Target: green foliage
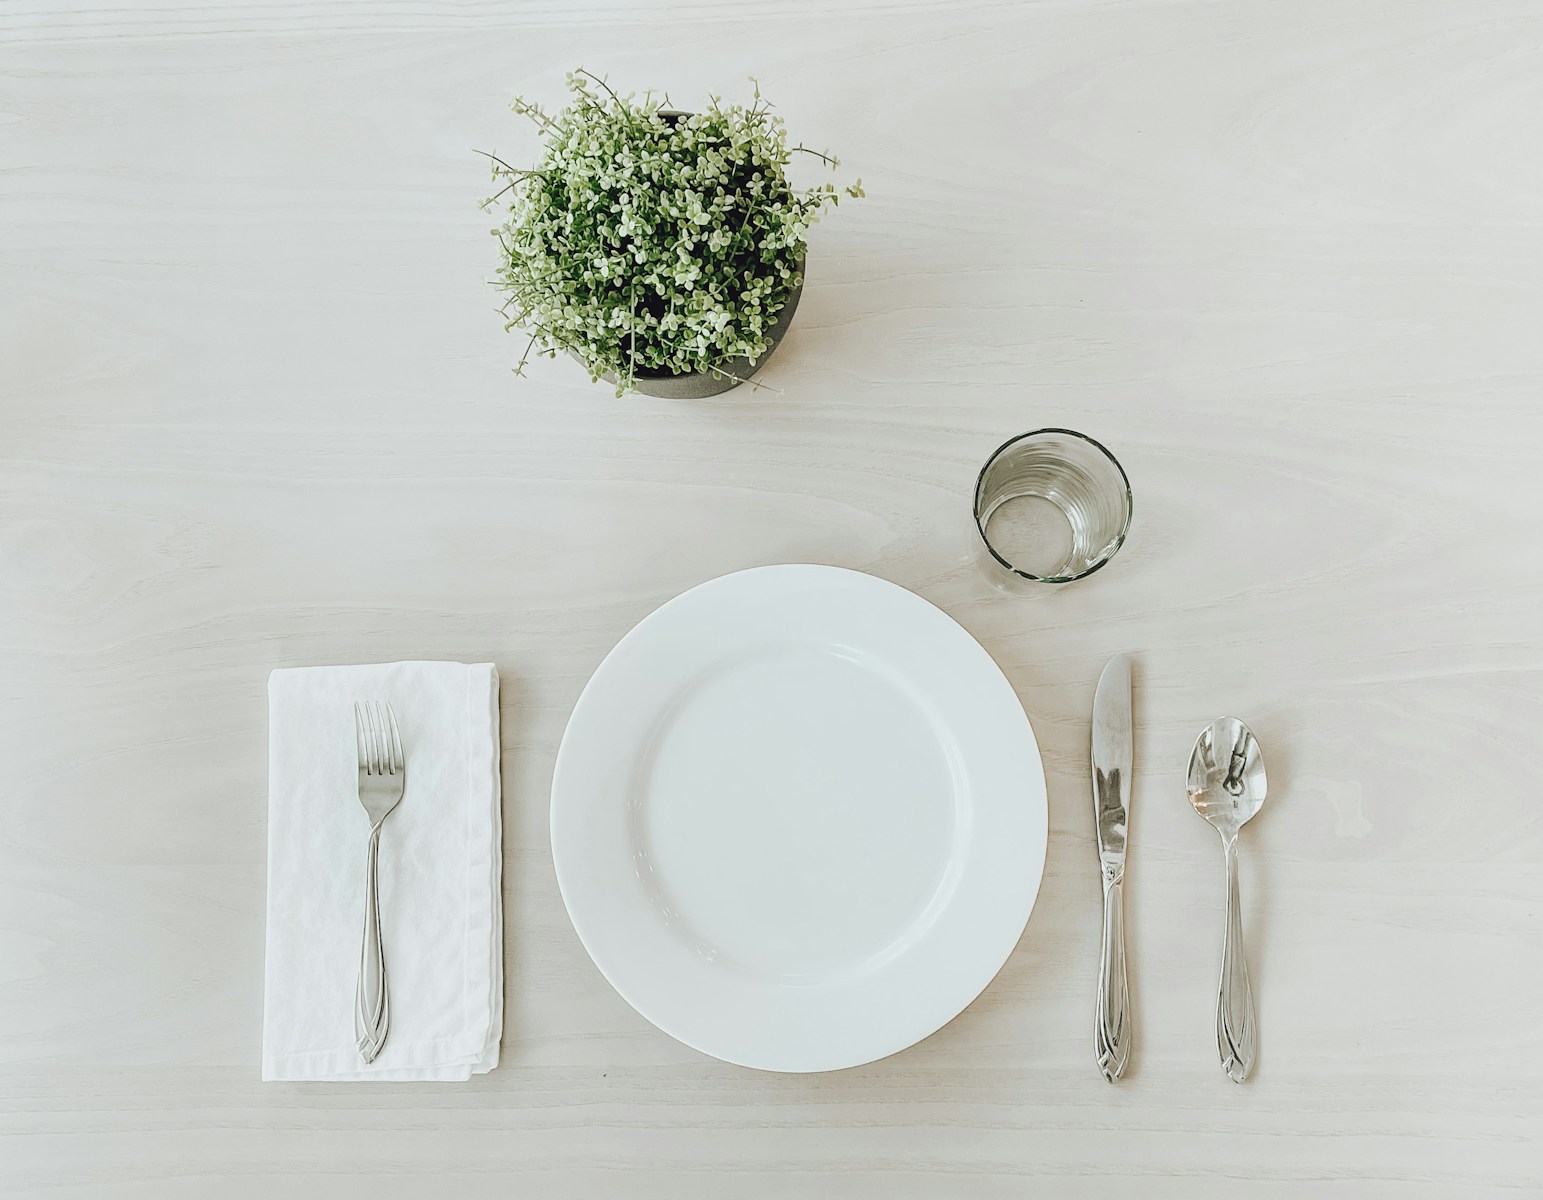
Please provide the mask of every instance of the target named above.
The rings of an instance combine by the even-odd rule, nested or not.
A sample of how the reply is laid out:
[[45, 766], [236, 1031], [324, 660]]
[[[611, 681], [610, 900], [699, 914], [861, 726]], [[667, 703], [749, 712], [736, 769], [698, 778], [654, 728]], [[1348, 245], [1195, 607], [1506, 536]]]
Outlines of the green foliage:
[[539, 126], [546, 148], [533, 170], [515, 169], [492, 155], [494, 180], [503, 186], [483, 207], [490, 209], [507, 197], [507, 214], [496, 234], [503, 250], [496, 284], [506, 295], [506, 328], [523, 327], [531, 336], [516, 372], [521, 374], [531, 353], [572, 352], [596, 379], [608, 371], [618, 380], [617, 395], [630, 391], [637, 374], [726, 373], [724, 365], [733, 358], [756, 359], [771, 346], [767, 333], [800, 279], [808, 229], [825, 207], [862, 194], [860, 183], [840, 191], [830, 183], [799, 191], [786, 178], [793, 153], [808, 152], [833, 168], [837, 160], [786, 142], [785, 127], [756, 89], [751, 107], [724, 105], [715, 97], [703, 113], [668, 116], [653, 95], [619, 95], [586, 71], [569, 74], [570, 104], [554, 115], [521, 98], [511, 106]]

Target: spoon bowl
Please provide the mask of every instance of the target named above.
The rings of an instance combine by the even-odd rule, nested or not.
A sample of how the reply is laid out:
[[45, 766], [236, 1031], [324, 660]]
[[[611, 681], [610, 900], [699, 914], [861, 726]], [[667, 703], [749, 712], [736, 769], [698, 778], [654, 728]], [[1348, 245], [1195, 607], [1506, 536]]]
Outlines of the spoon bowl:
[[1213, 722], [1202, 731], [1194, 745], [1188, 771], [1188, 794], [1193, 807], [1227, 840], [1234, 839], [1243, 825], [1260, 811], [1266, 797], [1267, 779], [1262, 755], [1250, 728], [1238, 718], [1224, 717]]

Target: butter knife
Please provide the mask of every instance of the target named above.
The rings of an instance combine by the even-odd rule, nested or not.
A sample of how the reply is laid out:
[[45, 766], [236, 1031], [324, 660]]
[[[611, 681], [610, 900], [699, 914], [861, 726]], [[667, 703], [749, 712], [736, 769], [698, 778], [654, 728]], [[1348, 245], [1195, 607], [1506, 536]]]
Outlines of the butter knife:
[[1123, 885], [1127, 848], [1128, 818], [1133, 752], [1131, 663], [1128, 655], [1112, 657], [1103, 671], [1096, 690], [1093, 709], [1091, 747], [1094, 811], [1103, 895], [1103, 917], [1097, 997], [1095, 1037], [1098, 1067], [1111, 1084], [1123, 1075], [1129, 1060], [1132, 1036], [1124, 938]]

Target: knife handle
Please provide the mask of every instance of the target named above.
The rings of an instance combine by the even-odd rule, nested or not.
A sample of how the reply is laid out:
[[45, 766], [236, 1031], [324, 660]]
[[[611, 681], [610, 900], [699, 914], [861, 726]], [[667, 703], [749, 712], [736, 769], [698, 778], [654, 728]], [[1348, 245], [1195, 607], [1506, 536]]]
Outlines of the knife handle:
[[1125, 949], [1123, 909], [1123, 878], [1105, 874], [1103, 880], [1103, 917], [1096, 1015], [1095, 1041], [1098, 1065], [1106, 1080], [1113, 1083], [1123, 1075], [1129, 1059], [1131, 1040], [1130, 1011]]
[[1217, 1007], [1217, 1034], [1218, 1048], [1224, 1070], [1234, 1082], [1243, 1083], [1253, 1068], [1257, 1050], [1257, 1027], [1254, 1002], [1244, 949], [1236, 842], [1234, 838], [1224, 841], [1227, 892], [1224, 943]]

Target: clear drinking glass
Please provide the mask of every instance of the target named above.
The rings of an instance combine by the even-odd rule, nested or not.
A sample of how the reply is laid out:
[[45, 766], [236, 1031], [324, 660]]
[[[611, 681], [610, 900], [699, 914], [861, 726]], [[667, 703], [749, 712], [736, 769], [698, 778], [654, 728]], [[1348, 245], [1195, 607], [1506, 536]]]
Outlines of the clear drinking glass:
[[975, 489], [974, 510], [982, 567], [999, 587], [1016, 592], [1031, 591], [1037, 584], [1064, 584], [1085, 578], [1105, 565], [1125, 542], [1134, 507], [1128, 477], [1114, 456], [1098, 441], [1070, 429], [1046, 428], [1013, 437], [996, 450], [981, 469]]

